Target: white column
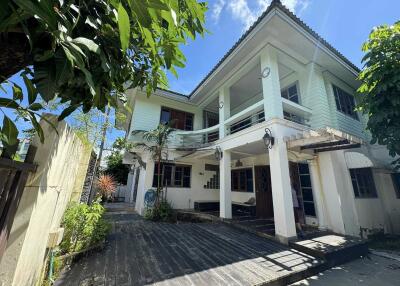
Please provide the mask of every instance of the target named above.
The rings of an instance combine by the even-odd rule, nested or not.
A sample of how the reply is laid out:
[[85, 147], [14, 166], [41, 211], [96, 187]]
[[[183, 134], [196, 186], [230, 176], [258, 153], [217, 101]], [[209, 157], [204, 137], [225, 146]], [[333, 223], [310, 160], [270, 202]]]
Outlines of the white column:
[[132, 203], [134, 200], [134, 192], [137, 176], [138, 169], [136, 166], [133, 171], [132, 176], [133, 176], [131, 181], [130, 192], [129, 202]]
[[138, 189], [137, 193], [137, 197], [135, 205], [135, 210], [141, 215], [145, 214], [144, 213], [144, 202], [145, 192], [152, 187], [152, 183], [154, 171], [154, 166], [155, 166], [154, 162], [151, 160], [146, 162], [146, 168], [142, 168], [139, 175]]
[[[272, 118], [283, 118], [283, 110], [280, 89], [279, 73], [277, 56], [275, 50], [271, 46], [267, 46], [261, 53], [261, 74], [262, 86], [264, 102], [264, 106], [265, 120], [267, 121]], [[269, 69], [269, 75], [267, 74]]]
[[220, 161], [220, 218], [232, 218], [232, 211], [231, 188], [231, 155], [230, 151], [223, 151], [223, 155]]
[[326, 230], [328, 226], [327, 219], [327, 217], [325, 209], [325, 199], [323, 195], [322, 189], [322, 185], [320, 176], [319, 167], [318, 161], [316, 159], [308, 161], [309, 165], [310, 174], [313, 194], [314, 204], [318, 221], [319, 229], [324, 230]]
[[225, 137], [226, 133], [226, 128], [224, 122], [224, 121], [230, 117], [230, 100], [229, 89], [224, 87], [221, 87], [219, 91], [219, 100], [218, 104], [219, 108], [219, 124], [220, 122], [219, 129], [219, 138], [221, 139]]
[[[292, 198], [287, 151], [286, 144], [282, 138], [275, 138], [275, 144], [269, 151], [269, 155], [271, 175], [271, 179], [273, 203], [274, 214], [275, 232], [276, 237], [283, 243], [288, 243], [288, 241], [297, 237], [295, 223]], [[273, 137], [276, 133], [273, 129]]]

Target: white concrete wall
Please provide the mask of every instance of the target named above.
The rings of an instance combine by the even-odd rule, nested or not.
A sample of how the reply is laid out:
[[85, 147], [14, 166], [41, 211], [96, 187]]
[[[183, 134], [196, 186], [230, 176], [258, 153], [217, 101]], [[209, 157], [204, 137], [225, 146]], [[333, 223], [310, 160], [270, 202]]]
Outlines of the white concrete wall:
[[383, 222], [386, 232], [396, 234], [400, 234], [400, 199], [396, 195], [393, 182], [391, 176], [391, 172], [385, 169], [374, 169], [374, 178], [377, 189], [378, 195], [381, 201], [381, 208], [380, 213], [383, 217], [384, 222]]
[[377, 193], [377, 198], [354, 198], [355, 202], [356, 210], [358, 214], [358, 224], [361, 229], [363, 237], [378, 231], [383, 231], [391, 233], [400, 233], [400, 199], [397, 199], [392, 180], [390, 171], [377, 166], [378, 163], [374, 159], [368, 148], [361, 148], [354, 151], [349, 151], [345, 152], [346, 163], [348, 168], [372, 168], [375, 185]]
[[37, 283], [48, 251], [47, 244], [49, 232], [58, 228], [67, 205], [76, 186], [76, 178], [81, 178], [80, 174], [82, 162], [81, 158], [85, 155], [88, 161], [91, 156], [86, 156], [84, 146], [81, 141], [64, 122], [58, 122], [53, 116], [52, 120], [58, 131], [58, 136], [52, 127], [42, 121], [42, 125], [46, 139], [43, 146], [36, 137], [32, 144], [38, 147], [34, 160], [38, 167], [37, 171], [29, 176], [14, 220], [5, 252], [1, 260], [0, 269], [0, 285], [30, 286]]

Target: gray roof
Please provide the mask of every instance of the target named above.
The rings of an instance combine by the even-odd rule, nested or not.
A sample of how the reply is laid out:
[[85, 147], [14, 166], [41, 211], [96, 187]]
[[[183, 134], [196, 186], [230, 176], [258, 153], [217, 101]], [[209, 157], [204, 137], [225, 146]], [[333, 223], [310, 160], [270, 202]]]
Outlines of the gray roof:
[[280, 0], [273, 0], [269, 6], [262, 14], [250, 27], [239, 39], [223, 57], [219, 61], [211, 70], [200, 82], [193, 90], [189, 95], [187, 95], [173, 91], [168, 91], [175, 94], [186, 97], [190, 98], [200, 87], [212, 74], [224, 61], [242, 42], [255, 28], [274, 8], [278, 8], [293, 20], [300, 26], [325, 46], [348, 65], [357, 72], [360, 72], [359, 68], [355, 65], [348, 59], [318, 34], [307, 25], [299, 18], [287, 8], [282, 4]]

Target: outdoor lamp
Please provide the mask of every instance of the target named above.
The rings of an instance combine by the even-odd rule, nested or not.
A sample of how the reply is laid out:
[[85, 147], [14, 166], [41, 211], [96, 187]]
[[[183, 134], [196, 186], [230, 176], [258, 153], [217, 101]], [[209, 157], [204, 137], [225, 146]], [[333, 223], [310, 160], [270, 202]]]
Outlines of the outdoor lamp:
[[220, 161], [222, 158], [223, 154], [221, 149], [218, 145], [215, 150], [214, 156], [216, 160]]
[[272, 135], [271, 130], [268, 128], [265, 129], [265, 135], [264, 133], [263, 139], [264, 143], [267, 148], [271, 149], [274, 144], [274, 139], [275, 139]]

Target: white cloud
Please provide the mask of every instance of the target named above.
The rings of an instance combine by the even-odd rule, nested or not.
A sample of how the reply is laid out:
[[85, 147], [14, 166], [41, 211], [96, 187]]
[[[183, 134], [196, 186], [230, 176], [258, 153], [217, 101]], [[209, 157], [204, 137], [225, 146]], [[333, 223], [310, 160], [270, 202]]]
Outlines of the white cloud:
[[[227, 9], [236, 20], [240, 21], [244, 29], [249, 28], [254, 21], [264, 12], [271, 2], [271, 0], [230, 0], [227, 5], [224, 0], [218, 0], [214, 4], [212, 10], [212, 16], [214, 20], [218, 21], [221, 13], [226, 4]], [[311, 0], [281, 0], [282, 4], [287, 7], [290, 11], [295, 12], [299, 15], [303, 13], [309, 5]], [[252, 4], [253, 6], [248, 5]]]
[[212, 8], [212, 12], [211, 16], [213, 20], [217, 22], [219, 19], [222, 11], [225, 5], [225, 0], [218, 0], [213, 4]]
[[256, 20], [258, 12], [256, 11], [252, 11], [249, 7], [247, 1], [248, 0], [231, 0], [229, 4], [228, 3], [228, 7], [234, 18], [238, 20], [243, 24], [245, 29], [246, 29]]

